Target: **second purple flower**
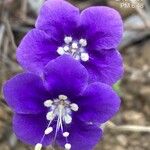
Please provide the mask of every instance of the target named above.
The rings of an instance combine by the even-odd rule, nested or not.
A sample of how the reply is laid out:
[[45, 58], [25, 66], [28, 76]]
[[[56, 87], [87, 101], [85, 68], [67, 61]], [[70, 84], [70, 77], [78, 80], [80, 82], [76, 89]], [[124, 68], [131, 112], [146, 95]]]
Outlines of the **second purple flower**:
[[80, 13], [79, 9], [75, 7], [69, 3], [63, 0], [47, 0], [42, 7], [38, 18], [36, 22], [36, 28], [32, 30], [25, 36], [20, 45], [17, 51], [17, 58], [19, 62], [25, 70], [41, 75], [44, 67], [49, 61], [54, 59], [62, 55], [70, 55], [76, 60], [81, 62], [85, 67], [88, 71], [89, 75], [89, 82], [93, 82], [98, 81], [112, 85], [122, 77], [123, 71], [122, 59], [119, 53], [116, 49], [121, 40], [123, 28], [122, 20], [118, 12], [111, 8], [105, 7], [91, 7], [84, 10]]

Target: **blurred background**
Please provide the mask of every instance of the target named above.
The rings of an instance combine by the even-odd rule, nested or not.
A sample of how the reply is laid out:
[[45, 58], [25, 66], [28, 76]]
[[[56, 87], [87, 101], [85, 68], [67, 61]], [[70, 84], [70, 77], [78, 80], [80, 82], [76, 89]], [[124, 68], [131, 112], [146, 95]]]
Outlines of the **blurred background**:
[[[119, 113], [106, 125], [105, 129], [104, 137], [94, 150], [150, 150], [150, 0], [69, 0], [74, 4], [79, 7], [81, 10], [89, 6], [104, 5], [117, 9], [120, 13], [124, 22], [124, 36], [119, 48], [124, 60], [125, 73], [124, 78], [115, 85], [115, 88], [121, 96], [122, 101], [122, 105]], [[17, 73], [22, 71], [19, 65], [17, 64], [15, 55], [17, 46], [22, 38], [30, 29], [34, 28], [34, 24], [40, 8], [44, 0], [0, 0], [0, 89], [5, 81]], [[15, 136], [12, 131], [11, 118], [12, 120], [12, 112], [7, 106], [1, 94], [0, 95], [0, 150], [32, 150], [33, 148], [20, 142]]]

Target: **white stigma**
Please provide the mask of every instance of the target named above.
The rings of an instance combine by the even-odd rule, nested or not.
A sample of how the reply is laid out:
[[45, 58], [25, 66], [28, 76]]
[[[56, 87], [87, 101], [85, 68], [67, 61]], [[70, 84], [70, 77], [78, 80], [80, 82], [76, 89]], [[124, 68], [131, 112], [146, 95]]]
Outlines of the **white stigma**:
[[35, 146], [34, 150], [41, 150], [42, 148], [42, 144], [41, 143], [37, 143]]
[[64, 116], [64, 120], [66, 124], [70, 124], [72, 121], [72, 117], [71, 116], [67, 114], [67, 115]]
[[50, 134], [53, 130], [53, 128], [52, 127], [48, 127], [45, 131], [46, 136], [47, 135]]
[[61, 55], [65, 54], [64, 48], [63, 47], [59, 47], [57, 50], [57, 52], [60, 56]]
[[63, 135], [64, 137], [68, 137], [69, 136], [69, 132], [64, 132]]
[[87, 46], [87, 40], [85, 39], [80, 39], [79, 42], [80, 45], [84, 47]]
[[65, 147], [66, 149], [69, 150], [71, 149], [71, 144], [67, 143], [66, 142]]
[[68, 36], [67, 35], [64, 39], [64, 41], [67, 45], [68, 44], [72, 42], [72, 37]]
[[89, 56], [88, 53], [81, 53], [81, 60], [86, 62], [87, 61], [89, 60]]
[[79, 108], [77, 104], [73, 103], [71, 104], [70, 105], [71, 109], [74, 111], [78, 111]]
[[44, 102], [44, 106], [47, 107], [51, 107], [53, 102], [52, 100], [47, 100]]

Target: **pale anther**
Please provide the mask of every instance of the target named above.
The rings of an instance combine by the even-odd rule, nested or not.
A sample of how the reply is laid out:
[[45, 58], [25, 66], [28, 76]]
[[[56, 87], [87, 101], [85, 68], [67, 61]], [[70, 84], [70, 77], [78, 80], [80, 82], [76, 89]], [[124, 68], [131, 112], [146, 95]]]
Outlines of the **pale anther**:
[[67, 37], [64, 38], [64, 42], [67, 44], [71, 43], [72, 41], [72, 37], [65, 36]]
[[66, 142], [65, 147], [66, 149], [69, 150], [71, 149], [71, 144], [67, 143]]
[[47, 135], [50, 134], [53, 130], [53, 128], [52, 127], [48, 127], [45, 131], [46, 136]]
[[63, 55], [65, 52], [63, 48], [64, 47], [60, 47], [57, 49], [57, 53], [61, 55]]
[[71, 109], [74, 111], [78, 111], [79, 108], [77, 104], [73, 103], [71, 104], [70, 105]]
[[52, 112], [48, 112], [46, 116], [47, 120], [51, 121], [51, 119], [52, 121], [54, 117], [54, 113], [51, 111]]
[[51, 100], [47, 100], [44, 102], [44, 106], [47, 107], [51, 107], [53, 103], [53, 101]]
[[34, 150], [41, 150], [42, 148], [42, 144], [41, 143], [37, 143], [35, 146]]
[[64, 132], [63, 135], [64, 137], [68, 137], [69, 136], [69, 132]]
[[69, 98], [65, 95], [59, 95], [59, 99], [62, 100], [67, 100]]
[[75, 49], [79, 48], [78, 47], [78, 44], [75, 42], [72, 43], [72, 48]]
[[64, 116], [64, 120], [66, 124], [70, 124], [72, 121], [72, 117], [71, 116], [67, 114], [67, 115]]
[[63, 48], [65, 52], [69, 51], [69, 47], [68, 46], [64, 46], [64, 48]]
[[87, 41], [84, 39], [80, 39], [79, 42], [80, 45], [84, 47], [87, 46]]
[[88, 53], [81, 53], [81, 60], [84, 61], [88, 61], [89, 60], [89, 56]]

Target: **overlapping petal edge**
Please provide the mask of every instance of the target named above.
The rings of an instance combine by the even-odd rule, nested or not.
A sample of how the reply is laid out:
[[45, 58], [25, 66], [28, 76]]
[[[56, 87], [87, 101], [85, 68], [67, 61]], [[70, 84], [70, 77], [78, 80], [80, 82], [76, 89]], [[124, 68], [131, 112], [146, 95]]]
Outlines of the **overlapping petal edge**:
[[41, 75], [44, 67], [49, 61], [61, 56], [57, 53], [57, 49], [65, 44], [64, 39], [66, 36], [71, 37], [75, 40], [86, 39], [87, 42], [86, 51], [89, 55], [88, 62], [80, 61], [86, 68], [88, 70], [90, 78], [89, 77], [89, 82], [93, 82], [98, 81], [112, 85], [123, 76], [123, 66], [122, 59], [119, 52], [117, 51], [117, 47], [121, 40], [122, 35], [123, 31], [123, 27], [122, 20], [118, 12], [114, 9], [102, 6], [90, 7], [84, 10], [80, 13], [79, 9], [75, 7], [69, 3], [63, 0], [47, 0], [41, 9], [40, 13], [36, 22], [36, 28], [29, 32], [24, 38], [20, 44], [17, 51], [17, 59], [24, 69], [30, 72], [33, 72]]

